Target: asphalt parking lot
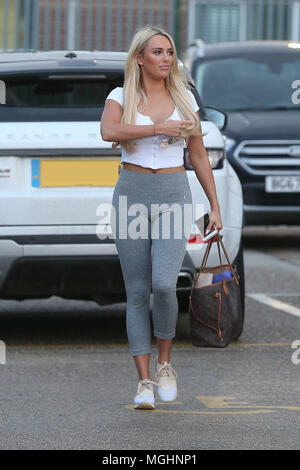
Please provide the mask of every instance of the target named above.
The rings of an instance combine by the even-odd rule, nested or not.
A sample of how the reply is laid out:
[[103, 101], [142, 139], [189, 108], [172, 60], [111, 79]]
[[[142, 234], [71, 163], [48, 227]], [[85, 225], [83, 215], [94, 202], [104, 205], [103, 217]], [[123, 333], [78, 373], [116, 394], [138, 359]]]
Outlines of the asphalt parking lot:
[[[1, 364], [1, 416], [0, 449], [99, 449], [103, 450], [126, 449], [196, 450], [215, 449], [299, 449], [300, 421], [300, 227], [288, 228], [254, 227], [244, 229], [246, 284], [246, 313], [244, 330], [240, 339], [223, 350], [196, 348], [189, 343], [188, 315], [180, 315], [172, 355], [172, 364], [178, 373], [178, 401], [169, 404], [157, 402], [155, 411], [137, 411], [133, 409], [132, 401], [137, 385], [136, 371], [128, 350], [125, 326], [125, 303], [101, 307], [92, 302], [67, 301], [54, 297], [50, 299], [18, 302], [12, 301], [0, 301], [1, 339], [6, 344], [6, 364]], [[153, 367], [156, 348], [153, 342]]]

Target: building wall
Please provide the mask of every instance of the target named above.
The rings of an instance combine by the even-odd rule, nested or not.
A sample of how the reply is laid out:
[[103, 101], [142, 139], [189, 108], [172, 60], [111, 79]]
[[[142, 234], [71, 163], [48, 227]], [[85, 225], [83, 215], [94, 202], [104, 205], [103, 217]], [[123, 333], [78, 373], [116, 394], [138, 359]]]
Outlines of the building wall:
[[189, 17], [188, 40], [189, 43], [196, 38], [202, 39], [204, 42], [211, 43], [240, 40], [265, 40], [269, 39], [278, 40], [300, 40], [300, 0], [189, 0]]
[[[127, 51], [134, 33], [137, 28], [146, 24], [154, 24], [159, 25], [166, 29], [175, 40], [179, 52], [186, 47], [186, 39], [188, 0], [16, 0], [19, 6], [18, 13], [15, 23], [15, 27], [18, 38], [14, 43], [6, 41], [4, 48], [49, 50], [70, 48], [88, 50], [118, 50]], [[13, 35], [14, 17], [11, 7], [15, 3], [7, 0], [0, 0], [3, 12], [7, 7], [13, 22], [11, 34]], [[0, 17], [0, 24], [3, 13]]]
[[174, 39], [180, 56], [192, 39], [200, 38], [206, 42], [215, 42], [256, 39], [283, 39], [300, 40], [300, 0], [0, 0], [0, 49], [15, 49], [26, 50], [30, 49], [49, 50], [58, 49], [107, 50], [128, 50], [134, 31], [139, 27], [148, 23], [160, 25], [168, 31]]

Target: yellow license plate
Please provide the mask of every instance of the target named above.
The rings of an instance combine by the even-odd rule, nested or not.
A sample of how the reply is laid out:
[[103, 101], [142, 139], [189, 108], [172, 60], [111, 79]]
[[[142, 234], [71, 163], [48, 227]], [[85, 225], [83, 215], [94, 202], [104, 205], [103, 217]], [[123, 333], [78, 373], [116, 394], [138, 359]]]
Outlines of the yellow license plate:
[[52, 159], [40, 159], [40, 187], [54, 187], [77, 186], [115, 186], [118, 179], [118, 170], [120, 163], [120, 158], [107, 158], [89, 159], [85, 158], [63, 159]]

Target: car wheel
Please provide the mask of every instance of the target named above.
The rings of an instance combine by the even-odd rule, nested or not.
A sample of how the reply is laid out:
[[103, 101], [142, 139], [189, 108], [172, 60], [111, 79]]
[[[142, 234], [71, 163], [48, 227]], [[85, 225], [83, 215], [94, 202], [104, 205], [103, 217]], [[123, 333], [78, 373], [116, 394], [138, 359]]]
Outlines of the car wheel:
[[179, 295], [177, 292], [178, 308], [178, 312], [181, 313], [187, 313], [189, 310], [189, 299], [190, 291], [188, 292], [180, 293]]
[[242, 242], [241, 242], [239, 250], [235, 260], [233, 264], [235, 264], [237, 269], [238, 274], [240, 278], [239, 280], [240, 284], [241, 303], [242, 305], [242, 318], [241, 325], [240, 329], [236, 335], [233, 339], [235, 340], [239, 338], [243, 330], [244, 321], [245, 305], [245, 285], [244, 264], [244, 258]]

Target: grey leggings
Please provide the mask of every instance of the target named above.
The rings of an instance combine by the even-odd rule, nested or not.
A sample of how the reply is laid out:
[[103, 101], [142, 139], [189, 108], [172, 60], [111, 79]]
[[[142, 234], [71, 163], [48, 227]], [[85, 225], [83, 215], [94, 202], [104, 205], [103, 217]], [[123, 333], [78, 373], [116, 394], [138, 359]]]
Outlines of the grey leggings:
[[[179, 272], [183, 261], [192, 223], [192, 196], [186, 172], [152, 173], [145, 173], [122, 168], [114, 191], [112, 204], [116, 214], [111, 220], [113, 233], [120, 261], [127, 297], [126, 327], [130, 348], [130, 354], [133, 356], [151, 353], [151, 330], [149, 302], [152, 284], [153, 300], [152, 317], [155, 337], [161, 339], [174, 339], [178, 314], [178, 303], [176, 293], [176, 285]], [[177, 218], [171, 208], [177, 207]], [[143, 206], [131, 206], [134, 204], [142, 204]], [[178, 213], [182, 215], [181, 220]]]

